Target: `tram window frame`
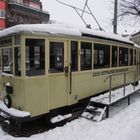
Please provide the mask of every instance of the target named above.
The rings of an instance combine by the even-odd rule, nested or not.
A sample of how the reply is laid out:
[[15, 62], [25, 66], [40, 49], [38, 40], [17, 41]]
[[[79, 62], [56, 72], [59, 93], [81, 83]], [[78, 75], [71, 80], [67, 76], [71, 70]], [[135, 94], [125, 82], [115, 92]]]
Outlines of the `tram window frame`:
[[13, 48], [11, 47], [6, 48], [8, 47], [4, 48], [2, 48], [2, 72], [10, 74], [13, 74]]
[[36, 76], [45, 75], [45, 39], [39, 39], [31, 38], [27, 38], [25, 39], [26, 53], [26, 75], [29, 76]]
[[81, 70], [92, 70], [92, 43], [88, 42], [81, 42]]
[[50, 41], [49, 44], [49, 73], [60, 73], [64, 72], [64, 42]]
[[116, 46], [112, 46], [112, 62], [111, 66], [113, 67], [117, 67], [117, 66], [118, 62], [117, 64], [118, 60], [118, 47]]
[[128, 48], [123, 47], [119, 47], [119, 66], [128, 66]]
[[21, 52], [20, 47], [15, 47], [14, 50], [14, 63], [15, 67], [14, 68], [15, 72], [15, 76], [21, 76]]
[[70, 44], [71, 50], [71, 71], [78, 71], [78, 43], [79, 45], [78, 41], [71, 41], [71, 46]]
[[110, 66], [110, 45], [105, 44], [95, 43], [94, 46], [94, 69], [107, 68], [111, 67]]
[[133, 51], [134, 53], [133, 49], [130, 49], [130, 50], [129, 54], [130, 52], [129, 57], [130, 58], [129, 61], [130, 66], [134, 65], [133, 64], [134, 58], [133, 59], [134, 55]]

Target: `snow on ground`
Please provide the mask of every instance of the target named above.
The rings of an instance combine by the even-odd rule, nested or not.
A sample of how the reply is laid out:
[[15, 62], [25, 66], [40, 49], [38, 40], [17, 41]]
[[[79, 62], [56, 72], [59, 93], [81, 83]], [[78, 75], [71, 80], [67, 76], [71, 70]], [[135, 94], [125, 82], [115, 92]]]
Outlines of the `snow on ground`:
[[9, 135], [5, 133], [0, 129], [0, 140], [139, 140], [140, 134], [140, 93], [138, 93], [131, 98], [131, 103], [128, 107], [127, 104], [127, 100], [122, 101], [111, 108], [111, 113], [110, 118], [104, 120], [98, 123], [87, 120], [84, 118], [80, 118], [69, 123], [62, 127], [58, 127], [47, 132], [46, 132], [39, 134], [34, 135], [28, 138], [16, 138]]

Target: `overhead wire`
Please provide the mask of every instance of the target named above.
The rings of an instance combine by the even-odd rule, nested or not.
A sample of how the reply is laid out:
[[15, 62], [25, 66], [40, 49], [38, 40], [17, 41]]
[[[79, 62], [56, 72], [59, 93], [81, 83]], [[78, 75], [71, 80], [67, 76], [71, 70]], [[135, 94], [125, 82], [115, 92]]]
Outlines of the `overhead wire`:
[[[87, 23], [83, 17], [84, 13], [91, 15], [95, 21], [98, 26], [100, 30], [104, 30], [103, 29], [100, 25], [98, 21], [95, 16], [91, 10], [88, 5], [88, 0], [85, 1], [84, 8], [82, 9], [76, 7], [69, 4], [63, 2], [59, 0], [55, 0], [58, 2], [66, 6], [73, 8], [80, 17], [86, 26], [87, 28], [91, 28], [90, 24], [87, 24]], [[85, 10], [87, 7], [88, 11]], [[81, 15], [79, 11], [83, 12], [81, 13]]]

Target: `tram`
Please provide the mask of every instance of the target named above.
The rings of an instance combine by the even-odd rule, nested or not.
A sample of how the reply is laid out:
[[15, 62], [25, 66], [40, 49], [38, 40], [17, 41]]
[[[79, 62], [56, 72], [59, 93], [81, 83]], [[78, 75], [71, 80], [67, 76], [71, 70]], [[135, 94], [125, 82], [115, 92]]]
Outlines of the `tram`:
[[[108, 74], [126, 72], [126, 83], [132, 83], [139, 80], [140, 64], [140, 49], [131, 41], [118, 35], [111, 34], [101, 31], [97, 31], [90, 29], [79, 29], [79, 28], [66, 25], [50, 24], [32, 24], [30, 25], [17, 25], [1, 31], [0, 34], [0, 64], [1, 68], [0, 85], [0, 119], [3, 123], [3, 128], [14, 126], [30, 120], [37, 117], [50, 115], [54, 111], [69, 108], [84, 99], [98, 94], [107, 91], [109, 87], [109, 80], [106, 81]], [[121, 75], [113, 77], [112, 87], [118, 87], [123, 85], [123, 79]]]

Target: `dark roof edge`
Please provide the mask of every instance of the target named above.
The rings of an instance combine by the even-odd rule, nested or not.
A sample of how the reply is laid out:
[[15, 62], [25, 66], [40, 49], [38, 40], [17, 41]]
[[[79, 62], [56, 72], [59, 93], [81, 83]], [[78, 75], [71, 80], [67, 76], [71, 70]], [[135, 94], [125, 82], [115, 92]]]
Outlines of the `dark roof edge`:
[[140, 34], [140, 31], [137, 32], [131, 35], [134, 36]]
[[103, 37], [101, 36], [93, 35], [85, 33], [82, 33], [83, 38], [84, 37], [88, 37], [102, 39], [109, 40], [110, 41], [114, 41], [127, 44], [131, 45], [135, 45], [132, 43], [127, 42], [114, 39], [110, 38]]

